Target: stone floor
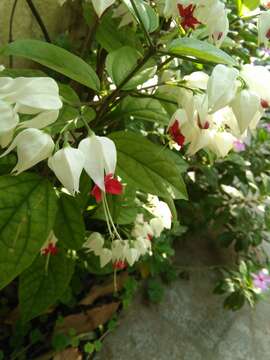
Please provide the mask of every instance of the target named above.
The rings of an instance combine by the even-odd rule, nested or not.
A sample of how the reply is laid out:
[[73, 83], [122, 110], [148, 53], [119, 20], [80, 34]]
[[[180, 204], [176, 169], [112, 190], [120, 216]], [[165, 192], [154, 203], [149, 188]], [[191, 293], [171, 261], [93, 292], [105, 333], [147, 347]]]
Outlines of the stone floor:
[[215, 282], [215, 274], [208, 269], [214, 261], [222, 262], [223, 254], [217, 254], [212, 247], [200, 246], [200, 242], [194, 246], [186, 245], [184, 251], [180, 246], [177, 251], [178, 263], [192, 264], [193, 268], [189, 280], [178, 279], [167, 289], [164, 301], [159, 305], [144, 305], [140, 293], [129, 309], [121, 315], [119, 327], [105, 339], [102, 351], [96, 356], [94, 360], [270, 360], [270, 302], [260, 303], [254, 311], [247, 307], [237, 312], [223, 310], [221, 297], [212, 294], [213, 286]]

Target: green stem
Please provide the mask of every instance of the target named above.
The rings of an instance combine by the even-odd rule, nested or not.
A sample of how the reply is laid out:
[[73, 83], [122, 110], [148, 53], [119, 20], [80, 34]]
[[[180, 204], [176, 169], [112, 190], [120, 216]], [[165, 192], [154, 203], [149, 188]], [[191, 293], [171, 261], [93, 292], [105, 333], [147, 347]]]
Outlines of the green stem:
[[[13, 24], [14, 20], [15, 12], [17, 6], [18, 0], [14, 0], [14, 1], [11, 12], [10, 16], [9, 25], [9, 42], [10, 44], [13, 40]], [[12, 54], [9, 58], [9, 67], [12, 68], [13, 66], [13, 58]]]
[[46, 41], [50, 43], [52, 42], [46, 27], [37, 9], [33, 3], [32, 0], [26, 0], [27, 3], [30, 9], [38, 24], [41, 30]]
[[111, 102], [115, 100], [119, 94], [121, 90], [134, 75], [139, 71], [141, 67], [145, 65], [145, 64], [155, 52], [153, 49], [149, 49], [149, 50], [145, 55], [138, 63], [134, 68], [119, 85], [109, 96], [105, 98], [104, 102], [100, 104], [100, 111], [99, 111], [95, 120], [96, 123], [107, 113], [110, 108], [109, 106]]

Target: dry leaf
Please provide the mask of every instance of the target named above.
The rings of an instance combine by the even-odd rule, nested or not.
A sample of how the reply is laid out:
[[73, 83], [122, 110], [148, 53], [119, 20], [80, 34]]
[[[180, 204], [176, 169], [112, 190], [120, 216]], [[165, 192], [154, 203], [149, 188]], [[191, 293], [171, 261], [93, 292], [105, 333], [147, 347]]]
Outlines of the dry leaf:
[[82, 360], [82, 355], [79, 351], [78, 349], [74, 348], [68, 348], [56, 354], [53, 358], [53, 360]]
[[119, 308], [120, 302], [111, 302], [113, 303], [106, 304], [86, 311], [78, 314], [69, 315], [63, 319], [60, 324], [56, 326], [55, 330], [58, 334], [59, 332], [63, 333], [68, 334], [70, 329], [74, 329], [77, 335], [95, 330], [99, 325], [102, 325], [111, 319], [113, 315]]
[[[101, 285], [95, 286], [94, 286], [86, 296], [81, 300], [79, 304], [82, 305], [91, 305], [96, 299], [106, 295], [112, 294], [115, 291], [113, 282], [107, 282]], [[121, 290], [123, 287], [128, 278], [128, 273], [126, 272], [121, 272], [117, 277], [117, 290]]]

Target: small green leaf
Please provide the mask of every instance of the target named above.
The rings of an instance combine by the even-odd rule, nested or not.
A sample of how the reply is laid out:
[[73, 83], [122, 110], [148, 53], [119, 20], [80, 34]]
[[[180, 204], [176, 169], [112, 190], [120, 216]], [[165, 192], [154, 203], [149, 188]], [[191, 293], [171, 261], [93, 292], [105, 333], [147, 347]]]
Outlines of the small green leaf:
[[87, 354], [91, 354], [95, 351], [95, 347], [93, 343], [89, 342], [87, 342], [84, 346], [84, 352], [89, 353]]
[[[124, 46], [119, 49], [112, 52], [107, 56], [106, 61], [106, 68], [108, 72], [114, 83], [118, 86], [122, 83], [125, 78], [135, 69], [138, 62], [142, 57], [140, 53], [135, 49], [128, 46]], [[138, 85], [144, 83], [148, 79], [154, 76], [156, 69], [153, 65], [152, 61], [149, 62], [127, 82], [123, 87], [124, 90], [129, 90], [134, 88]]]
[[150, 98], [140, 98], [128, 96], [124, 99], [116, 109], [110, 114], [110, 118], [119, 117], [126, 119], [127, 121], [131, 121], [135, 120], [144, 121], [157, 122], [158, 124], [167, 125], [169, 121], [170, 117], [164, 108], [158, 100]]
[[201, 60], [209, 62], [225, 64], [234, 66], [237, 65], [236, 61], [229, 55], [223, 51], [212, 45], [206, 42], [195, 39], [187, 38], [181, 38], [172, 41], [167, 50], [171, 55], [178, 56], [192, 57]]
[[5, 286], [31, 264], [46, 240], [53, 226], [57, 209], [57, 198], [54, 190], [51, 184], [43, 178], [33, 174], [25, 173], [18, 176], [0, 176], [0, 261], [0, 289]]
[[85, 228], [82, 214], [78, 204], [74, 198], [66, 194], [62, 194], [59, 200], [59, 208], [57, 214], [55, 223], [54, 230], [56, 236], [66, 248], [76, 250], [80, 249], [85, 240]]
[[[48, 259], [47, 256], [39, 255], [32, 265], [20, 276], [19, 291], [19, 299], [22, 321], [24, 322], [28, 321], [44, 312], [48, 307], [56, 302], [61, 296], [70, 282], [74, 269], [74, 262], [67, 257], [63, 249], [61, 249], [57, 254], [52, 256]], [[49, 259], [48, 271], [45, 270], [47, 260]]]
[[34, 61], [58, 72], [94, 90], [99, 90], [100, 84], [97, 76], [92, 67], [79, 57], [60, 47], [42, 41], [30, 39], [24, 39], [22, 40], [18, 40], [7, 45], [1, 49], [0, 53], [5, 56], [16, 56], [26, 58]]
[[[158, 28], [159, 24], [159, 19], [157, 14], [153, 8], [143, 0], [133, 0], [134, 5], [133, 7], [133, 5], [131, 0], [123, 0], [123, 1], [126, 5], [138, 23], [142, 22], [146, 30], [150, 33], [154, 31]], [[137, 10], [137, 12], [134, 10], [134, 6], [135, 6]], [[140, 19], [138, 16], [139, 13]]]
[[118, 164], [117, 171], [121, 178], [129, 185], [140, 190], [166, 198], [171, 196], [176, 199], [187, 199], [186, 188], [181, 176], [181, 169], [175, 160], [165, 148], [155, 144], [138, 134], [131, 132], [120, 131], [110, 135], [110, 138], [115, 142], [118, 155]]
[[129, 26], [124, 26], [126, 27], [119, 28], [119, 19], [112, 18], [112, 11], [106, 11], [100, 20], [100, 24], [97, 30], [96, 35], [96, 39], [103, 48], [108, 52], [116, 50], [126, 45], [136, 48], [140, 50], [143, 50], [141, 43], [137, 36], [134, 28]]

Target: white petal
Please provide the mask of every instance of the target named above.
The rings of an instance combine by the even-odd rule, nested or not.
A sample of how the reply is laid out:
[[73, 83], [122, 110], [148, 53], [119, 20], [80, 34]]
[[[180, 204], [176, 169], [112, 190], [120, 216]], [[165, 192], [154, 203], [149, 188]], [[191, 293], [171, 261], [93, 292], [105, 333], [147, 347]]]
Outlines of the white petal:
[[101, 252], [99, 256], [100, 256], [100, 264], [101, 268], [102, 268], [108, 264], [112, 259], [112, 254], [111, 250], [110, 250], [106, 248], [103, 248]]
[[15, 167], [12, 171], [18, 174], [30, 168], [39, 162], [48, 158], [51, 154], [54, 148], [54, 143], [51, 137], [47, 134], [37, 129], [30, 128], [25, 130], [18, 134], [9, 147], [1, 156], [5, 156], [7, 154], [17, 146], [18, 161]]
[[102, 146], [103, 156], [104, 160], [105, 172], [107, 174], [114, 174], [116, 166], [117, 158], [116, 148], [114, 142], [110, 139], [106, 137], [99, 137], [100, 136], [97, 137], [100, 142]]
[[79, 145], [79, 150], [84, 154], [85, 158], [84, 168], [87, 173], [98, 187], [104, 191], [105, 191], [104, 178], [104, 167], [105, 169], [103, 152], [101, 142], [99, 141], [97, 136], [94, 135], [82, 140]]
[[79, 191], [79, 182], [81, 173], [83, 169], [85, 158], [83, 153], [78, 149], [73, 148], [68, 146], [56, 152], [48, 161], [49, 166], [54, 172], [56, 176], [66, 189], [73, 195]]
[[52, 110], [50, 111], [44, 111], [40, 113], [36, 116], [30, 120], [20, 123], [20, 127], [24, 128], [28, 128], [30, 127], [38, 129], [40, 129], [44, 128], [49, 125], [53, 123], [57, 120], [59, 113], [59, 111], [57, 110]]

